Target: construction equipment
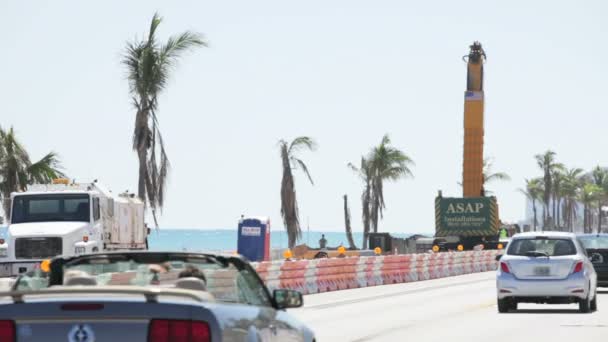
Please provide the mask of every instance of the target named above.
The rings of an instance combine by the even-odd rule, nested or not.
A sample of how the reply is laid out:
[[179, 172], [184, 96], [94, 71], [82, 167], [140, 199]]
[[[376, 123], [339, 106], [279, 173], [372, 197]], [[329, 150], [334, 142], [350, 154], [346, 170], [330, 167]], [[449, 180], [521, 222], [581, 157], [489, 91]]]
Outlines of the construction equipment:
[[483, 86], [485, 53], [480, 42], [475, 42], [470, 47], [470, 53], [462, 58], [467, 62], [467, 87], [465, 92], [464, 117], [463, 171], [462, 176], [463, 198], [443, 197], [440, 191], [435, 201], [436, 231], [432, 247], [433, 251], [450, 250], [470, 250], [476, 247], [488, 249], [494, 249], [503, 247], [499, 240], [499, 234], [500, 224], [496, 197], [486, 197], [484, 187], [483, 163], [484, 131], [484, 90]]

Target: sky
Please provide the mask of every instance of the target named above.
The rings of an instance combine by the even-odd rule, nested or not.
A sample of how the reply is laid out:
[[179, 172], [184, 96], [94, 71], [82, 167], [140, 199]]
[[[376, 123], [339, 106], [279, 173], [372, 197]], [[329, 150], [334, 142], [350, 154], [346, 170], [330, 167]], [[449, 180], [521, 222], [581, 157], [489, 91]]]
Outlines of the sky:
[[597, 165], [608, 165], [607, 143], [608, 3], [604, 1], [316, 1], [93, 1], [0, 1], [0, 127], [13, 126], [34, 160], [52, 150], [59, 153], [68, 176], [85, 183], [96, 178], [115, 191], [137, 190], [137, 160], [131, 146], [135, 112], [131, 104], [125, 69], [120, 61], [127, 41], [143, 37], [156, 10], [165, 18], [158, 31], [160, 40], [189, 29], [204, 34], [210, 46], [186, 54], [174, 71], [159, 104], [160, 125], [172, 166], [161, 228], [235, 228], [241, 214], [270, 216], [275, 230], [283, 227], [280, 215], [281, 164], [277, 141], [307, 135], [318, 141], [318, 151], [299, 154], [308, 166], [314, 181], [313, 187], [299, 170], [295, 173], [301, 223], [313, 230], [341, 231], [344, 226], [342, 195], [349, 195], [354, 230], [361, 230], [361, 180], [346, 167], [349, 162], [357, 163], [387, 132], [393, 143], [415, 161], [414, 177], [385, 185], [386, 211], [379, 230], [410, 233], [434, 231], [434, 198], [440, 188], [446, 196], [459, 196], [462, 167], [463, 113], [466, 67], [462, 59], [473, 40], [481, 41], [488, 57], [485, 67], [485, 155], [494, 158], [494, 170], [509, 173], [512, 181], [488, 185], [498, 199], [502, 221], [515, 222], [525, 217], [525, 198], [516, 190], [524, 186], [524, 179], [541, 175], [533, 156], [551, 148], [567, 166], [589, 169]]

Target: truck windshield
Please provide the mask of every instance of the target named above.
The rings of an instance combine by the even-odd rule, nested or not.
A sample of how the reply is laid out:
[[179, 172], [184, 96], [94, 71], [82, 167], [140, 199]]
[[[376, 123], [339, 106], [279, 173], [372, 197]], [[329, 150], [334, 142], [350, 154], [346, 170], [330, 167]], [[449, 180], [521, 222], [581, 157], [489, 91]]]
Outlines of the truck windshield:
[[90, 211], [89, 196], [85, 194], [62, 194], [60, 195], [26, 195], [16, 196], [14, 199], [11, 223], [45, 222], [64, 221], [75, 221], [90, 222]]

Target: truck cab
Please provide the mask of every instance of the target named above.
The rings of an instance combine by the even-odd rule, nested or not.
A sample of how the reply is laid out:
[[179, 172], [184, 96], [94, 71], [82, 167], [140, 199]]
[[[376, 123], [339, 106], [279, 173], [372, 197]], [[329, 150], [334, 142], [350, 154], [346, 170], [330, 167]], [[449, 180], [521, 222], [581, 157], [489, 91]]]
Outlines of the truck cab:
[[107, 250], [126, 249], [146, 249], [146, 240], [147, 232], [144, 227], [143, 203], [134, 197], [122, 195], [115, 196], [95, 182], [88, 184], [57, 184], [32, 186], [26, 191], [11, 194], [11, 213], [8, 223], [7, 233], [0, 246], [0, 276], [13, 276], [33, 270], [43, 260], [60, 255], [70, 256]]

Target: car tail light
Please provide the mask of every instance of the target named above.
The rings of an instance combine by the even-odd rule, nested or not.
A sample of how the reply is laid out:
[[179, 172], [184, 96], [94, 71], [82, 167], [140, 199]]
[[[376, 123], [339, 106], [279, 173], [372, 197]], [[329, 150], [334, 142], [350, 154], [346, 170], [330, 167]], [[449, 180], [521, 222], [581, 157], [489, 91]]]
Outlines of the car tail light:
[[580, 261], [578, 262], [577, 262], [574, 268], [573, 273], [577, 273], [582, 271], [583, 269], [583, 263], [584, 262]]
[[198, 321], [180, 320], [171, 320], [155, 319], [150, 322], [148, 337], [148, 342], [207, 342], [211, 341], [209, 327], [207, 323]]
[[16, 332], [15, 325], [14, 321], [10, 320], [0, 320], [0, 341], [3, 341], [12, 342], [16, 341]]
[[510, 271], [508, 265], [507, 266], [506, 262], [500, 262], [500, 264], [502, 272], [506, 273], [510, 273]]

